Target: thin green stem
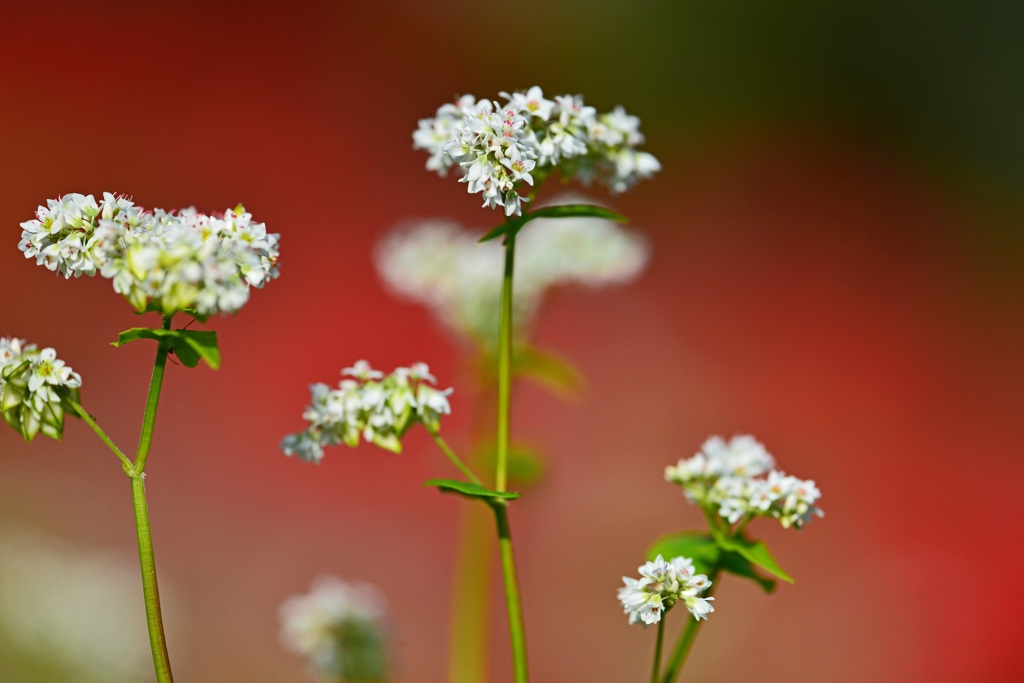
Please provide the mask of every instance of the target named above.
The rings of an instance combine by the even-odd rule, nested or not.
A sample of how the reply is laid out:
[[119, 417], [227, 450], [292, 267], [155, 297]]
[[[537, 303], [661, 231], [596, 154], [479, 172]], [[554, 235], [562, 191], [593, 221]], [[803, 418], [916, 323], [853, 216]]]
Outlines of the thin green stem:
[[[671, 656], [669, 664], [664, 675], [661, 679], [661, 683], [672, 683], [678, 676], [687, 658], [695, 638], [704, 620], [692, 619], [687, 625], [681, 634]], [[716, 561], [709, 572], [708, 578], [712, 585], [707, 592], [704, 597], [710, 597], [715, 589], [720, 568]]]
[[497, 524], [499, 550], [503, 570], [514, 671], [514, 679], [516, 683], [527, 683], [528, 679], [527, 659], [524, 624], [510, 530], [508, 520], [506, 504], [502, 501], [496, 501], [493, 505]]
[[86, 412], [82, 406], [76, 401], [70, 400], [69, 402], [72, 408], [77, 415], [90, 426], [99, 437], [108, 447], [122, 462], [122, 468], [126, 473], [130, 473], [133, 466], [128, 457], [124, 454], [95, 421], [90, 414]]
[[163, 626], [148, 509], [145, 493], [144, 474], [130, 475], [143, 585], [148, 629], [157, 680], [160, 683], [173, 683], [173, 681]]
[[437, 432], [428, 430], [435, 442], [448, 458], [454, 466], [468, 478], [473, 483], [483, 487], [483, 482], [470, 470], [448, 445], [444, 439]]
[[664, 624], [668, 613], [663, 613], [661, 618], [658, 623], [657, 637], [656, 642], [653, 666], [652, 665], [651, 683], [658, 683], [660, 670], [664, 636]]
[[[159, 343], [148, 394], [138, 450], [134, 465], [128, 473], [132, 483], [132, 492], [148, 629], [156, 674], [159, 683], [173, 683], [160, 606], [151, 529], [145, 493], [144, 470], [151, 446], [160, 393], [169, 349]], [[170, 330], [172, 315], [164, 315], [163, 320], [163, 329]]]
[[512, 317], [515, 234], [509, 234], [505, 243], [505, 256], [501, 303], [499, 339], [497, 445], [495, 487], [497, 491], [505, 491], [507, 484], [507, 466], [510, 443], [511, 384], [512, 377], [511, 366], [513, 327]]
[[[148, 394], [139, 445], [135, 462], [132, 471], [132, 475], [141, 475], [144, 471], [152, 441], [156, 415], [169, 348], [158, 342], [158, 348]], [[163, 316], [163, 329], [169, 331], [173, 314]]]

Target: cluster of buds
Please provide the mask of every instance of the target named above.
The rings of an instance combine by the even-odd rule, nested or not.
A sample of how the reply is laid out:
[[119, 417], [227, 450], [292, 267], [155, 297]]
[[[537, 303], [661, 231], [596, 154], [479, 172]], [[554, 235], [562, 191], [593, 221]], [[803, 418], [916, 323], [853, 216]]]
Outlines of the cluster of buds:
[[630, 624], [641, 623], [645, 626], [660, 622], [664, 612], [681, 602], [696, 620], [705, 619], [715, 608], [709, 603], [715, 599], [711, 597], [703, 598], [699, 596], [713, 584], [705, 574], [696, 574], [692, 560], [681, 556], [666, 562], [660, 554], [654, 561], [648, 562], [638, 568], [641, 579], [623, 577], [624, 586], [618, 590], [618, 598], [628, 616]]
[[264, 223], [254, 222], [241, 205], [220, 215], [205, 215], [190, 207], [177, 212], [145, 211], [124, 197], [105, 192], [100, 203], [91, 195], [69, 194], [37, 208], [36, 218], [21, 224], [23, 232], [19, 247], [27, 257], [66, 277], [98, 274], [113, 281], [114, 290], [126, 297], [136, 310], [156, 309], [166, 314], [187, 310], [202, 315], [236, 312], [248, 299], [250, 286], [259, 288], [278, 275], [278, 234], [268, 234]]
[[387, 376], [371, 368], [366, 361], [362, 360], [342, 371], [343, 379], [336, 390], [322, 383], [311, 385], [312, 402], [302, 415], [310, 423], [306, 431], [286, 436], [279, 446], [287, 456], [296, 455], [305, 461], [320, 462], [326, 446], [344, 443], [351, 447], [357, 446], [361, 437], [365, 441], [394, 452], [401, 452], [401, 438], [412, 425], [419, 421], [430, 432], [436, 434], [440, 429], [441, 416], [451, 413], [447, 397], [453, 389], [439, 390], [430, 385], [436, 382], [425, 363], [417, 363], [409, 367], [399, 367]]
[[0, 407], [4, 420], [21, 434], [29, 442], [39, 433], [57, 439], [62, 436], [66, 401], [77, 401], [82, 378], [57, 357], [54, 348], [38, 350], [36, 346], [16, 338], [0, 338]]
[[452, 167], [459, 166], [470, 193], [482, 193], [485, 207], [503, 206], [506, 215], [521, 214], [521, 203], [528, 200], [519, 194], [524, 184], [534, 185], [533, 173], [547, 174], [556, 169], [565, 180], [575, 177], [586, 183], [597, 179], [615, 192], [622, 192], [640, 179], [649, 177], [661, 168], [655, 156], [635, 149], [645, 140], [639, 129], [639, 119], [618, 106], [610, 113], [598, 114], [594, 108], [586, 105], [580, 95], [560, 95], [551, 100], [545, 98], [540, 87], [534, 86], [525, 92], [499, 93], [506, 100], [504, 104], [467, 95], [439, 108], [434, 117], [422, 119], [413, 135], [414, 147], [430, 153], [426, 167], [443, 175]]
[[732, 524], [744, 519], [763, 516], [779, 519], [783, 527], [801, 528], [814, 514], [820, 517], [825, 515], [815, 504], [821, 495], [813, 480], [801, 480], [774, 469], [774, 460], [762, 444], [749, 435], [736, 435], [728, 442], [716, 435], [708, 439], [697, 454], [666, 468], [665, 479], [682, 487], [687, 499], [718, 515]]
[[314, 582], [311, 593], [291, 597], [280, 606], [281, 641], [291, 650], [308, 658], [311, 670], [319, 679], [339, 683], [381, 683], [387, 679], [389, 666], [383, 622], [386, 614], [383, 600], [376, 589], [366, 584], [350, 584], [333, 577], [322, 577]]
[[[378, 271], [389, 288], [397, 294], [429, 306], [443, 323], [457, 333], [478, 342], [492, 342], [498, 328], [504, 249], [497, 241], [478, 242], [479, 234], [449, 221], [429, 220], [402, 227], [387, 237], [377, 249], [376, 262]], [[625, 283], [635, 278], [645, 268], [650, 250], [647, 241], [637, 233], [626, 230], [613, 221], [594, 217], [537, 218], [532, 229], [521, 232], [517, 238], [515, 267], [514, 316], [518, 332], [525, 328], [551, 288], [576, 284], [593, 287]], [[576, 203], [579, 197], [563, 196], [555, 204]]]

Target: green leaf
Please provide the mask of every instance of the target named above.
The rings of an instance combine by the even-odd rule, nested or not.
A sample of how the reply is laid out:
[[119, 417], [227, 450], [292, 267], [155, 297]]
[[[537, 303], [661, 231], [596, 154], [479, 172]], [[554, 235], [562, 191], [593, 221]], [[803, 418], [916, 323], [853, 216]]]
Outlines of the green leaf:
[[581, 394], [583, 386], [583, 376], [567, 361], [552, 353], [526, 345], [515, 348], [512, 361], [512, 372], [516, 374], [535, 381], [563, 398], [575, 398]]
[[579, 205], [561, 205], [544, 207], [515, 218], [510, 218], [484, 235], [478, 242], [485, 242], [507, 234], [515, 235], [527, 223], [538, 218], [591, 217], [602, 218], [624, 223], [629, 221], [626, 217], [612, 211], [598, 206], [581, 204]]
[[492, 505], [496, 500], [511, 500], [519, 497], [520, 493], [506, 491], [502, 492], [489, 489], [477, 484], [460, 480], [450, 479], [431, 479], [423, 485], [437, 487], [441, 492], [454, 493], [467, 497], [480, 499]]
[[774, 589], [776, 582], [772, 579], [760, 575], [746, 558], [736, 552], [723, 550], [714, 537], [696, 532], [681, 532], [660, 537], [648, 550], [647, 559], [652, 560], [661, 554], [667, 560], [681, 555], [692, 560], [698, 573], [710, 574], [716, 566], [721, 570], [755, 582], [768, 594]]
[[740, 555], [751, 563], [761, 568], [780, 579], [793, 584], [795, 580], [783, 570], [774, 559], [763, 542], [748, 539], [742, 536], [731, 538], [725, 536], [717, 531], [713, 532], [716, 542], [725, 550], [732, 551]]
[[217, 336], [216, 331], [172, 330], [141, 328], [133, 328], [120, 333], [117, 341], [112, 343], [116, 348], [139, 339], [153, 339], [176, 355], [183, 364], [188, 367], [196, 367], [200, 359], [204, 360], [213, 369], [218, 369], [220, 365], [220, 355], [217, 343]]
[[682, 532], [663, 536], [654, 542], [647, 552], [648, 559], [653, 560], [659, 555], [668, 560], [679, 556], [683, 556], [693, 560], [695, 567], [699, 573], [709, 574], [719, 561], [721, 552], [719, 545], [709, 536], [695, 532]]

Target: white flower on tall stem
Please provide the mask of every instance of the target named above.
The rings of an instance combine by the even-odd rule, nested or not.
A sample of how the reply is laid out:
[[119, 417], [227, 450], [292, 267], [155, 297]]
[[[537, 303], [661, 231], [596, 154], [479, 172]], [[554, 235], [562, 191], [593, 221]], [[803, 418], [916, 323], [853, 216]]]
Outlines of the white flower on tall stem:
[[692, 559], [680, 556], [667, 561], [659, 554], [655, 560], [647, 562], [638, 568], [641, 579], [623, 577], [624, 586], [618, 590], [618, 598], [628, 616], [630, 624], [643, 623], [645, 627], [660, 621], [664, 613], [681, 601], [696, 620], [706, 619], [708, 614], [714, 610], [710, 603], [714, 598], [703, 598], [699, 596], [713, 584], [704, 574], [695, 574]]

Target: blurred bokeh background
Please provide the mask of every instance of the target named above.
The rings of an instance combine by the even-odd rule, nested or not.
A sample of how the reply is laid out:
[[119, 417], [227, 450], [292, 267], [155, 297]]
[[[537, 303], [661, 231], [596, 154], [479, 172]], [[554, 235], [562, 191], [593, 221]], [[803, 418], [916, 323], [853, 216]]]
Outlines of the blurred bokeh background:
[[[220, 211], [239, 202], [282, 237], [281, 275], [234, 317], [209, 322], [221, 335], [222, 370], [170, 368], [147, 479], [160, 577], [170, 602], [170, 651], [180, 681], [302, 681], [305, 666], [278, 644], [278, 604], [325, 573], [377, 584], [391, 605], [401, 681], [445, 681], [446, 633], [459, 501], [421, 488], [423, 479], [448, 473], [429, 441], [417, 434], [400, 457], [370, 448], [335, 450], [318, 467], [285, 458], [276, 448], [283, 434], [299, 429], [310, 385], [362, 357], [385, 369], [423, 359], [455, 394], [445, 434], [458, 447], [478, 405], [464, 391], [464, 352], [423, 307], [391, 297], [373, 270], [373, 247], [397, 222], [445, 215], [485, 231], [500, 219], [454, 181], [427, 173], [410, 140], [417, 121], [459, 93], [486, 97], [539, 84], [549, 93], [581, 93], [601, 111], [620, 103], [637, 116], [664, 172], [619, 197], [593, 196], [630, 216], [654, 246], [651, 264], [636, 284], [599, 292], [564, 290], [546, 305], [537, 341], [571, 359], [588, 379], [585, 395], [570, 404], [528, 387], [516, 396], [514, 430], [548, 454], [548, 476], [512, 511], [535, 681], [645, 681], [654, 634], [626, 624], [614, 592], [658, 534], [702, 525], [701, 514], [661, 479], [664, 466], [692, 454], [708, 434], [754, 433], [790, 473], [818, 481], [827, 518], [798, 533], [756, 526], [797, 582], [766, 598], [753, 586], [726, 578], [686, 671], [695, 681], [1011, 681], [1024, 679], [1019, 613], [1024, 606], [1019, 502], [1024, 456], [1024, 272], [1022, 268], [1024, 59], [1019, 2], [842, 1], [785, 3], [576, 0], [498, 4], [378, 1], [373, 3], [176, 3], [34, 4], [0, 9], [0, 227], [0, 333], [53, 347], [84, 378], [83, 403], [124, 448], [137, 439], [153, 351], [142, 342], [115, 350], [108, 342], [140, 321], [104, 279], [66, 281], [22, 258], [19, 227], [44, 200], [69, 192], [130, 194], [142, 206]], [[0, 430], [0, 614], [15, 609], [30, 566], [97, 596], [136, 561], [129, 486], [115, 459], [80, 422], [71, 421], [62, 444], [39, 439], [27, 447], [11, 429]], [[142, 597], [133, 578], [115, 600], [67, 600], [74, 620], [119, 639]], [[10, 625], [0, 628], [0, 679], [18, 681], [85, 680], [54, 668], [35, 672]], [[495, 598], [492, 681], [511, 681], [500, 600]], [[115, 652], [122, 680], [150, 680], [151, 674]]]

